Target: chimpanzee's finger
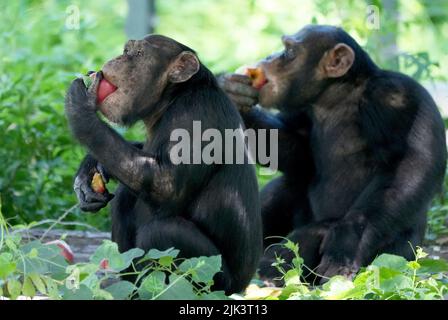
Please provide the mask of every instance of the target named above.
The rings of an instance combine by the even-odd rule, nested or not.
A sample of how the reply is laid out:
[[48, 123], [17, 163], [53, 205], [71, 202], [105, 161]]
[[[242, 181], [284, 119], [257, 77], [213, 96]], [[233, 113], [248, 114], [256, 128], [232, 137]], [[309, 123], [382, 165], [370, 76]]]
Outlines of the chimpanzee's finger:
[[103, 181], [106, 183], [110, 182], [109, 181], [109, 175], [103, 166], [99, 163], [97, 163], [96, 168], [96, 169], [101, 176]]
[[109, 201], [109, 197], [107, 193], [108, 192], [102, 193], [94, 192], [92, 188], [88, 185], [84, 185], [82, 186], [81, 187], [81, 191], [83, 192], [84, 196], [86, 202], [107, 202]]
[[229, 98], [238, 106], [241, 108], [242, 107], [250, 108], [255, 105], [257, 104], [257, 100], [249, 97], [231, 94], [232, 93], [228, 93]]
[[72, 83], [68, 91], [71, 95], [76, 96], [85, 96], [86, 92], [86, 87], [82, 78], [76, 78]]
[[107, 202], [97, 202], [91, 203], [83, 202], [85, 203], [80, 203], [80, 209], [85, 212], [93, 212], [93, 213], [97, 212], [101, 209], [107, 206]]
[[101, 71], [97, 72], [91, 85], [89, 86], [88, 91], [90, 94], [94, 94], [96, 97], [96, 94], [98, 90], [99, 84], [103, 78], [103, 75]]
[[245, 84], [250, 85], [252, 84], [252, 80], [248, 76], [240, 74], [234, 73], [232, 74], [228, 74], [224, 76], [226, 80], [235, 82], [239, 82]]
[[230, 81], [225, 81], [222, 85], [222, 87], [226, 93], [229, 93], [253, 98], [257, 98], [259, 94], [257, 90], [250, 85], [244, 84], [240, 82]]
[[74, 190], [75, 192], [79, 203], [85, 202], [85, 197], [83, 192], [82, 192], [80, 187], [79, 186], [75, 186]]

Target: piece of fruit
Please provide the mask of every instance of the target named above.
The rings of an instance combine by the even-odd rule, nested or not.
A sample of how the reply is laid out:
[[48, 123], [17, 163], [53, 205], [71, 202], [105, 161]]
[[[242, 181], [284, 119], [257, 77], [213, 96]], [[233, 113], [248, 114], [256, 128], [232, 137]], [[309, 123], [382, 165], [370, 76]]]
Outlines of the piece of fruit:
[[46, 243], [44, 244], [49, 245], [54, 244], [58, 246], [61, 250], [60, 252], [62, 256], [66, 259], [67, 262], [72, 263], [74, 262], [74, 256], [73, 252], [70, 247], [65, 241], [61, 240], [55, 240]]
[[93, 190], [97, 193], [104, 193], [106, 190], [104, 182], [102, 179], [101, 175], [99, 173], [95, 173], [92, 179], [92, 181], [91, 185]]
[[267, 82], [267, 80], [263, 71], [261, 68], [247, 68], [245, 72], [246, 75], [251, 78], [252, 82], [252, 86], [258, 90], [262, 88]]
[[102, 104], [101, 103], [103, 102], [105, 98], [117, 90], [117, 87], [112, 84], [107, 80], [104, 77], [99, 84], [98, 90], [97, 93], [98, 103]]
[[[97, 91], [97, 100], [100, 105], [103, 102], [105, 98], [117, 90], [117, 87], [110, 83], [107, 79], [103, 78], [100, 82]], [[95, 78], [96, 74], [97, 73], [92, 73], [88, 76], [83, 76], [83, 80], [86, 87], [89, 88], [92, 84]]]

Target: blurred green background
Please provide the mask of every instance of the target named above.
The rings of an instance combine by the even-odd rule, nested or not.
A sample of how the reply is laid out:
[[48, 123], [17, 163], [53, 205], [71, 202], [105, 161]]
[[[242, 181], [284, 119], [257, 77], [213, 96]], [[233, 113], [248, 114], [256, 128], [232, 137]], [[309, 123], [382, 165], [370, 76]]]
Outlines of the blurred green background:
[[[57, 0], [19, 0], [1, 2], [0, 8], [0, 193], [3, 214], [13, 223], [26, 223], [48, 219], [56, 219], [77, 203], [72, 187], [73, 178], [84, 152], [71, 138], [64, 115], [63, 108], [65, 90], [74, 77], [89, 70], [99, 70], [104, 62], [120, 53], [127, 38], [125, 28], [128, 6], [127, 1], [87, 0], [71, 1]], [[403, 1], [395, 0], [372, 1], [274, 0], [156, 0], [157, 17], [155, 27], [156, 32], [172, 37], [197, 50], [202, 61], [214, 72], [233, 71], [242, 65], [253, 62], [281, 48], [280, 35], [287, 33], [293, 33], [306, 24], [313, 23], [341, 25], [365, 47], [377, 63], [386, 68], [399, 70], [421, 81], [433, 94], [442, 110], [447, 109], [448, 45], [448, 1], [414, 0]], [[444, 194], [434, 201], [430, 214], [428, 241], [447, 236], [447, 205]], [[86, 224], [106, 231], [110, 225], [106, 209], [97, 214], [83, 214], [75, 207], [64, 220]], [[380, 11], [379, 29], [369, 27], [370, 14], [367, 5], [375, 5]], [[140, 125], [123, 133], [126, 137], [138, 140], [145, 138]], [[79, 28], [70, 28], [73, 6], [79, 10]], [[270, 178], [260, 177], [260, 185], [264, 184]]]

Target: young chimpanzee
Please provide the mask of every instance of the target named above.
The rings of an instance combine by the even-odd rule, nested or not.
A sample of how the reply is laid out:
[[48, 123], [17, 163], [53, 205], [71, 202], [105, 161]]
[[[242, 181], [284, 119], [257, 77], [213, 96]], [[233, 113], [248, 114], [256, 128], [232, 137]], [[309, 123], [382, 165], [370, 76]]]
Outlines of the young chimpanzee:
[[[241, 110], [246, 126], [252, 128], [279, 128], [279, 168], [283, 175], [269, 183], [261, 193], [264, 236], [286, 236], [299, 244], [300, 253], [308, 266], [324, 276], [339, 274], [351, 276], [362, 266], [368, 264], [378, 254], [387, 252], [413, 258], [412, 246], [420, 245], [425, 232], [427, 211], [432, 199], [441, 188], [446, 166], [446, 146], [444, 124], [435, 103], [426, 90], [414, 80], [402, 74], [383, 70], [376, 66], [355, 40], [340, 28], [316, 25], [306, 27], [294, 35], [282, 37], [285, 51], [272, 55], [259, 63], [269, 82], [258, 92], [250, 87], [250, 79], [241, 75], [225, 75], [221, 85]], [[277, 246], [270, 246], [260, 265], [260, 274], [267, 279], [278, 275], [271, 266], [276, 254], [284, 257], [287, 263], [291, 263], [291, 254]], [[249, 108], [257, 103], [264, 107], [275, 107], [281, 111], [275, 115], [263, 111], [259, 107]], [[266, 239], [265, 247], [272, 243], [272, 239]]]
[[[106, 63], [88, 90], [81, 79], [75, 80], [68, 91], [66, 99], [66, 114], [75, 137], [88, 149], [89, 153], [77, 175], [75, 186], [82, 210], [95, 211], [107, 204], [111, 197], [108, 193], [95, 193], [91, 187], [92, 176], [97, 170], [97, 162], [101, 163], [102, 173], [117, 179], [120, 183], [112, 204], [112, 237], [122, 251], [137, 247], [147, 250], [153, 248], [162, 250], [171, 247], [178, 248], [182, 257], [222, 255], [222, 272], [215, 277], [215, 289], [221, 289], [229, 293], [241, 291], [249, 282], [255, 272], [262, 250], [262, 231], [256, 175], [253, 165], [247, 164], [173, 164], [170, 157], [170, 150], [177, 142], [169, 139], [174, 129], [185, 129], [192, 138], [193, 121], [201, 121], [201, 129], [215, 128], [223, 134], [225, 129], [238, 129], [244, 124], [234, 105], [217, 84], [216, 80], [209, 70], [201, 64], [193, 50], [171, 39], [153, 34], [140, 41], [128, 41], [122, 55]], [[98, 117], [97, 110], [114, 122], [130, 126], [140, 119], [145, 122], [149, 139], [144, 145], [132, 144], [126, 141]], [[98, 105], [97, 92], [102, 77], [118, 88]]]

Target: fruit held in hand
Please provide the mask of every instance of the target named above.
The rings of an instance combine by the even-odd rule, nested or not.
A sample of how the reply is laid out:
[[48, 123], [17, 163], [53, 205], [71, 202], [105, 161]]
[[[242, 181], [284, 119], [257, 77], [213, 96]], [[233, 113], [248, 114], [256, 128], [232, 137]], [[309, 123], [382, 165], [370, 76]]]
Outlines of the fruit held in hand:
[[117, 87], [112, 84], [107, 80], [104, 77], [99, 84], [98, 90], [97, 93], [98, 103], [102, 104], [101, 103], [103, 102], [105, 98], [117, 90]]
[[[104, 77], [100, 82], [98, 86], [97, 93], [97, 100], [100, 105], [103, 102], [105, 98], [117, 90], [117, 87], [112, 84], [107, 80]], [[83, 76], [83, 81], [87, 88], [89, 88], [92, 84], [95, 78], [96, 74], [97, 73], [93, 73], [88, 76]]]
[[95, 173], [93, 177], [91, 186], [95, 193], [104, 193], [106, 190], [105, 185], [100, 174], [99, 173]]
[[261, 68], [247, 68], [245, 72], [246, 75], [251, 78], [252, 82], [252, 86], [258, 90], [262, 88], [267, 82], [267, 80], [263, 71]]

